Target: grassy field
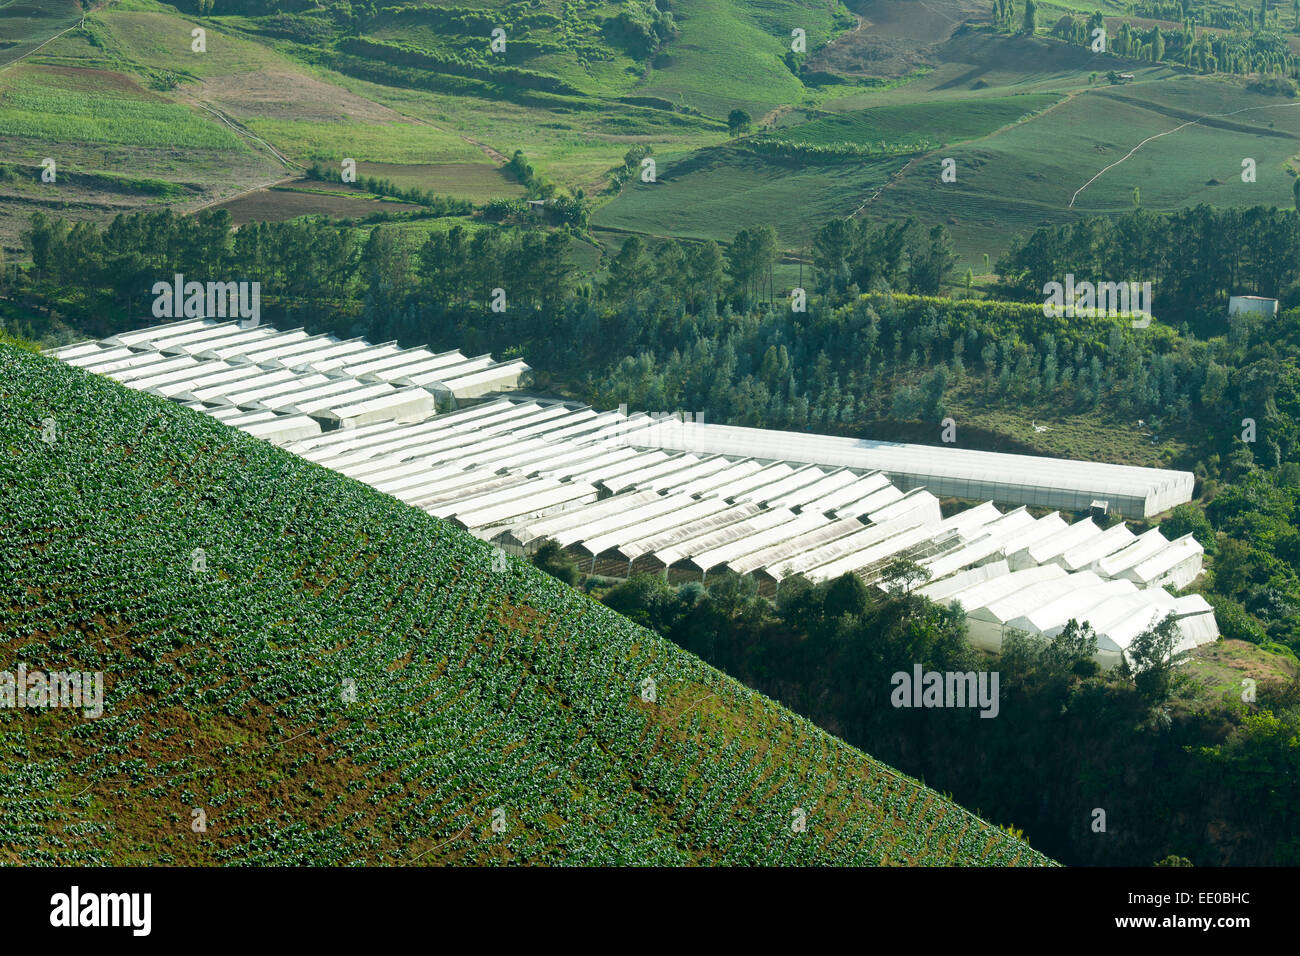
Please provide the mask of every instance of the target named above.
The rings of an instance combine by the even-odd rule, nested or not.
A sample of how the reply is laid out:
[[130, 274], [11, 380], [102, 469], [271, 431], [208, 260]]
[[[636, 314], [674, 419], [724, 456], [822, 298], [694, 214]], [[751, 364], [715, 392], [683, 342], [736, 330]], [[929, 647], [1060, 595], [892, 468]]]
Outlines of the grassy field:
[[110, 92], [92, 92], [86, 89], [88, 78], [64, 71], [23, 66], [0, 75], [0, 137], [23, 137], [55, 142], [99, 143], [157, 147], [239, 150], [246, 148], [232, 131], [182, 105], [173, 103], [138, 87], [134, 89], [120, 83]]
[[[311, 30], [290, 40], [273, 18], [208, 17], [207, 53], [190, 51], [191, 20], [152, 0], [122, 0], [0, 76], [0, 149], [31, 168], [53, 152], [73, 170], [172, 181], [181, 208], [233, 198], [241, 214], [280, 216], [308, 201], [253, 191], [291, 173], [264, 142], [297, 165], [356, 158], [365, 174], [478, 202], [524, 194], [500, 168], [519, 149], [543, 178], [564, 189], [582, 188], [596, 205], [590, 220], [607, 246], [625, 232], [729, 240], [739, 229], [771, 221], [787, 250], [798, 253], [827, 218], [852, 214], [888, 219], [910, 215], [949, 227], [960, 259], [956, 275], [998, 256], [1012, 235], [1042, 225], [1131, 208], [1135, 186], [1144, 206], [1289, 204], [1292, 173], [1300, 170], [1300, 106], [1246, 91], [1241, 80], [1187, 75], [1181, 68], [1109, 58], [1046, 38], [995, 36], [983, 27], [987, 9], [976, 0], [864, 0], [852, 6], [862, 28], [838, 0], [679, 1], [672, 6], [676, 32], [653, 51], [634, 44], [615, 22], [623, 7], [601, 0], [384, 7], [363, 33], [386, 50], [359, 62], [401, 67], [403, 51], [434, 59], [410, 73], [417, 85], [330, 69], [349, 40], [344, 26], [317, 16]], [[818, 165], [729, 147], [724, 118], [736, 106], [774, 127], [758, 135], [792, 144], [858, 144], [888, 155]], [[653, 147], [659, 183], [630, 183], [616, 197], [602, 192], [611, 171], [634, 144]], [[94, 217], [144, 202], [101, 188], [69, 185], [56, 199]], [[794, 28], [807, 31], [810, 68], [843, 70], [843, 82], [806, 85], [784, 60]], [[26, 182], [0, 186], [0, 217], [55, 198]], [[562, 95], [510, 84], [491, 70], [521, 70], [563, 84]], [[487, 52], [488, 29], [499, 21], [508, 32], [505, 55]], [[1082, 0], [1043, 8], [1039, 20], [1094, 7]], [[1115, 88], [1095, 74], [1127, 68], [1137, 81]], [[1241, 182], [1241, 159], [1256, 160], [1257, 183]], [[939, 181], [944, 157], [956, 161], [957, 182]], [[53, 24], [59, 0], [37, 0]], [[12, 241], [17, 227], [0, 221], [0, 241]], [[445, 75], [430, 66], [455, 56]]]
[[[99, 142], [146, 146], [169, 137], [168, 120], [176, 125], [175, 146], [198, 148], [206, 136], [225, 147], [252, 149], [275, 161], [259, 143], [239, 136], [196, 104], [218, 110], [298, 164], [334, 163], [347, 156], [382, 170], [373, 175], [477, 201], [523, 194], [500, 170], [505, 158], [521, 147], [548, 179], [595, 192], [632, 143], [652, 143], [661, 148], [689, 149], [714, 144], [726, 136], [717, 120], [609, 100], [574, 101], [580, 107], [568, 113], [549, 113], [505, 100], [481, 99], [380, 85], [329, 71], [263, 45], [254, 34], [232, 35], [220, 19], [208, 21], [207, 53], [193, 53], [189, 46], [190, 21], [149, 0], [131, 0], [90, 16], [88, 31], [73, 31], [40, 52], [41, 71], [60, 70], [60, 88], [79, 88], [79, 99], [61, 113], [39, 109], [56, 95], [38, 87], [0, 111], [0, 143], [34, 140], [75, 150]], [[207, 182], [203, 175], [190, 178], [208, 187], [205, 200], [268, 182], [277, 170], [260, 167], [254, 170], [237, 169], [232, 181]], [[132, 168], [165, 178], [169, 175], [154, 156], [135, 155]], [[77, 112], [79, 102], [96, 111], [89, 117]], [[231, 18], [230, 27], [247, 26], [243, 18]], [[265, 195], [244, 205], [262, 208]]]
[[1293, 678], [1299, 669], [1294, 657], [1239, 640], [1222, 640], [1195, 648], [1185, 666], [1185, 673], [1199, 685], [1198, 702], [1203, 705], [1212, 704], [1226, 699], [1240, 701], [1243, 689], [1242, 679], [1250, 678], [1260, 685], [1268, 682], [1285, 682]]
[[598, 228], [703, 239], [730, 240], [739, 229], [761, 224], [773, 224], [782, 242], [793, 248], [801, 247], [827, 219], [843, 214], [862, 202], [906, 162], [902, 157], [822, 166], [804, 166], [778, 162], [726, 147], [660, 166], [656, 184], [630, 183], [619, 198], [594, 214], [592, 224]]
[[[957, 161], [957, 183], [942, 183], [920, 162], [883, 193], [867, 213], [889, 217], [912, 215], [947, 224], [965, 265], [978, 268], [983, 252], [996, 258], [1010, 233], [1070, 220], [1081, 215], [1131, 210], [1136, 186], [1143, 206], [1159, 211], [1204, 202], [1216, 205], [1290, 205], [1292, 177], [1287, 166], [1300, 149], [1300, 103], [1247, 92], [1238, 82], [1188, 76], [1163, 82], [1099, 88], [1076, 96], [1027, 123], [943, 151]], [[1255, 159], [1258, 179], [1253, 183], [1242, 182], [1242, 158]], [[1236, 115], [1201, 119], [1222, 112]], [[936, 164], [939, 153], [926, 158]]]
[[781, 59], [791, 48], [791, 31], [797, 27], [806, 31], [808, 50], [814, 50], [848, 25], [849, 19], [836, 9], [839, 5], [818, 0], [776, 0], [760, 4], [738, 4], [723, 0], [680, 0], [672, 5], [682, 33], [653, 63], [653, 68], [635, 92], [690, 106], [714, 116], [725, 117], [732, 108], [744, 108], [757, 117], [779, 105], [802, 99], [806, 88]]
[[79, 4], [72, 0], [4, 0], [0, 5], [0, 69], [18, 61], [61, 31], [76, 24], [80, 19], [82, 12]]
[[1048, 864], [1031, 848], [538, 570], [513, 558], [496, 571], [491, 548], [453, 526], [203, 415], [43, 357], [0, 344], [0, 474], [12, 495], [0, 552], [0, 668], [102, 673], [103, 715], [92, 720], [71, 709], [25, 710], [0, 723], [0, 862], [32, 865], [186, 864], [319, 865], [376, 864]]
[[404, 188], [413, 186], [432, 191], [440, 195], [451, 195], [466, 198], [476, 203], [485, 203], [494, 198], [523, 198], [527, 192], [505, 168], [485, 163], [454, 163], [406, 164], [366, 162], [357, 163], [357, 177], [373, 176], [379, 179], [387, 179]]
[[[284, 59], [263, 45], [221, 32], [218, 24], [178, 15], [173, 8], [137, 0], [131, 10], [119, 4], [87, 18], [88, 30], [85, 38], [62, 38], [55, 49], [48, 51], [50, 56], [86, 56], [87, 50], [127, 66], [143, 66], [156, 75], [171, 74], [182, 80], [245, 73], [274, 68]], [[193, 51], [191, 32], [198, 25], [207, 31], [205, 52]], [[80, 52], [74, 45], [77, 41], [84, 45]]]
[[954, 36], [933, 53], [933, 65], [887, 88], [829, 87], [817, 98], [817, 107], [828, 110], [855, 110], [873, 106], [903, 104], [949, 99], [963, 101], [1025, 93], [1059, 93], [1088, 88], [1091, 72], [1120, 68], [1133, 72], [1139, 80], [1162, 79], [1180, 74], [1175, 68], [1097, 56], [1084, 47], [1072, 46], [1042, 38], [999, 36], [984, 32], [973, 31]]
[[[213, 208], [229, 210], [234, 226], [256, 221], [283, 221], [306, 215], [322, 215], [340, 218], [358, 218], [384, 211], [405, 210], [418, 213], [420, 207], [407, 203], [395, 202], [360, 194], [353, 196], [307, 188], [297, 188], [288, 185], [253, 191], [234, 199], [218, 204]], [[299, 187], [312, 185], [298, 180]]]
[[514, 103], [471, 96], [458, 97], [379, 85], [351, 77], [339, 76], [335, 80], [344, 88], [403, 114], [486, 144], [507, 156], [521, 148], [537, 168], [554, 181], [594, 192], [605, 180], [609, 169], [621, 164], [623, 156], [632, 144], [651, 144], [657, 153], [680, 152], [719, 144], [727, 139], [725, 126], [716, 120], [615, 102], [591, 103], [587, 108], [545, 112]]
[[[443, 5], [408, 4], [385, 8], [365, 29], [368, 36], [422, 50], [446, 54], [478, 56], [482, 62], [550, 74], [591, 95], [616, 96], [630, 92], [644, 68], [629, 50], [610, 40], [601, 25], [619, 14], [620, 4], [603, 0], [543, 0], [537, 3], [454, 4], [464, 12], [476, 5], [484, 15], [456, 20], [436, 8]], [[499, 26], [507, 32], [505, 53], [492, 55], [488, 50], [491, 30]]]
[[383, 163], [399, 165], [482, 164], [491, 169], [495, 166], [479, 149], [458, 136], [425, 124], [398, 122], [378, 126], [256, 118], [250, 117], [243, 121], [250, 130], [271, 142], [288, 155], [304, 163], [315, 161], [337, 164], [342, 157], [351, 157], [362, 163]]
[[[1001, 407], [980, 396], [965, 394], [959, 389], [948, 409], [956, 420], [962, 422], [970, 435], [981, 435], [979, 443], [965, 443], [966, 447], [979, 447], [984, 450], [1003, 450], [1029, 454], [1148, 467], [1171, 467], [1190, 447], [1176, 435], [1162, 434], [1157, 439], [1150, 427], [1099, 412], [1073, 414], [1045, 402], [1035, 407]], [[1004, 440], [1010, 444], [1006, 448], [998, 444]]]
[[[263, 150], [253, 148], [212, 115], [145, 87], [138, 77], [123, 73], [36, 63], [36, 56], [0, 73], [0, 151], [19, 176], [0, 182], [0, 245], [16, 249], [19, 235], [31, 213], [42, 207], [77, 220], [101, 220], [115, 214], [166, 203], [184, 206], [214, 199], [244, 184], [266, 183], [284, 175], [284, 167]], [[53, 184], [41, 181], [41, 164], [47, 157], [56, 160], [57, 179]], [[143, 191], [132, 184], [157, 183], [162, 188]]]
[[[738, 230], [761, 222], [771, 222], [789, 248], [799, 250], [826, 220], [858, 210], [908, 161], [904, 156], [815, 165], [753, 155], [736, 147], [700, 152], [660, 166], [657, 184], [633, 183], [591, 219], [599, 228], [728, 241]], [[835, 144], [846, 143], [908, 147], [920, 140], [947, 142], [987, 134], [1060, 101], [1053, 93], [984, 99], [973, 103], [943, 102], [881, 107], [822, 117], [780, 129], [769, 137], [789, 143]], [[933, 162], [932, 178], [938, 179], [938, 159]]]
[[1030, 94], [1022, 96], [983, 98], [963, 102], [939, 101], [910, 105], [884, 106], [848, 113], [839, 113], [781, 129], [776, 137], [792, 141], [825, 144], [847, 142], [859, 143], [931, 141], [944, 144], [987, 134], [1018, 121], [1059, 102], [1062, 97], [1052, 94]]

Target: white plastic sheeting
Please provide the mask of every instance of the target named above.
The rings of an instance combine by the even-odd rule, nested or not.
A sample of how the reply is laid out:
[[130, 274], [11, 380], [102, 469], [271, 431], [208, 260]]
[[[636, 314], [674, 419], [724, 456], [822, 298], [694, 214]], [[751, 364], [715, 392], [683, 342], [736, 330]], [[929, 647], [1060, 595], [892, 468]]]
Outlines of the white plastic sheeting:
[[717, 454], [842, 466], [884, 472], [904, 490], [923, 485], [938, 496], [1079, 511], [1087, 510], [1094, 499], [1109, 500], [1111, 511], [1134, 517], [1152, 516], [1192, 499], [1194, 476], [1187, 472], [933, 446], [865, 440], [667, 419], [632, 429], [624, 436], [629, 443], [703, 454]]

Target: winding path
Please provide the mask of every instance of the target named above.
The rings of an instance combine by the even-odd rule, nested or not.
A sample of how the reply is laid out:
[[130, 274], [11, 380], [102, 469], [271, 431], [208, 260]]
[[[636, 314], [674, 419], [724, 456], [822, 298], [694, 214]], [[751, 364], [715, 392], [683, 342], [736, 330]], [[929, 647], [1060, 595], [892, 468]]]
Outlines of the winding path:
[[1074, 192], [1067, 208], [1072, 208], [1078, 196], [1096, 180], [1108, 171], [1124, 162], [1138, 152], [1143, 146], [1152, 141], [1179, 131], [1189, 126], [1198, 124], [1205, 119], [1226, 117], [1249, 111], [1265, 109], [1300, 107], [1300, 103], [1283, 103], [1249, 107], [1225, 113], [1207, 114], [1186, 122], [1162, 133], [1153, 135], [1145, 139], [1132, 148], [1125, 156], [1103, 168]]
[[78, 22], [55, 34], [37, 46], [4, 64], [0, 65], [0, 70], [6, 69], [23, 59], [37, 52], [45, 46], [73, 30], [83, 28], [86, 16], [99, 10], [115, 1], [113, 0], [102, 0], [97, 5], [83, 12]]

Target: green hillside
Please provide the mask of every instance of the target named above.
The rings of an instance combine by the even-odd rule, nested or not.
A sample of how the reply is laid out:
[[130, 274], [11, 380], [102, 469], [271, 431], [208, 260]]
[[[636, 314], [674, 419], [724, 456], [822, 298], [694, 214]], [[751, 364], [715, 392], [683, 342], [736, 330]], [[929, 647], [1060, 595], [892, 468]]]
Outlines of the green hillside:
[[104, 716], [51, 709], [0, 716], [0, 862], [39, 864], [375, 864], [524, 863], [1047, 864], [1033, 849], [527, 565], [495, 562], [492, 549], [437, 519], [208, 418], [23, 350], [0, 344], [0, 564], [0, 669], [103, 671]]
[[[437, 213], [401, 205], [366, 181], [457, 197], [477, 206], [544, 193], [583, 197], [602, 244], [627, 232], [729, 242], [740, 229], [771, 223], [786, 254], [802, 255], [815, 229], [829, 217], [907, 218], [946, 227], [959, 258], [955, 276], [972, 267], [981, 278], [1017, 232], [1131, 208], [1135, 187], [1145, 208], [1163, 211], [1202, 202], [1221, 207], [1291, 203], [1300, 117], [1283, 61], [1243, 59], [1244, 33], [1203, 65], [1172, 21], [1170, 0], [1147, 0], [1132, 11], [1103, 3], [1114, 48], [1099, 55], [1068, 35], [1097, 4], [1083, 0], [1042, 7], [1034, 37], [990, 21], [988, 5], [971, 0], [659, 0], [442, 0], [362, 6], [327, 0], [289, 10], [267, 0], [223, 0], [210, 10], [196, 0], [121, 0], [93, 9], [79, 27], [62, 0], [0, 5], [0, 36], [8, 24], [21, 50], [65, 31], [0, 76], [0, 247], [22, 261], [22, 224], [36, 208], [101, 222], [121, 212], [166, 204], [185, 212], [216, 205], [229, 209], [236, 223], [320, 214], [340, 219], [391, 218], [441, 230]], [[609, 186], [630, 148], [653, 150], [659, 180]], [[354, 159], [360, 183], [324, 194], [299, 177], [313, 163], [336, 175], [345, 159]], [[1274, 12], [1250, 49], [1300, 45], [1300, 23]], [[1226, 31], [1241, 9], [1193, 0], [1199, 21]], [[1161, 61], [1142, 52], [1144, 31], [1165, 22], [1169, 54]], [[521, 149], [539, 178], [521, 184], [505, 165]], [[59, 183], [42, 182], [40, 163], [49, 156], [58, 160]], [[1243, 158], [1258, 164], [1257, 181], [1240, 179]], [[956, 181], [939, 180], [942, 160], [953, 159]], [[192, 50], [191, 31], [206, 30], [206, 50]], [[1117, 53], [1130, 26], [1143, 36]], [[727, 129], [733, 110], [751, 122]], [[807, 49], [791, 49], [800, 29]]]
[[30, 54], [53, 36], [77, 23], [81, 15], [81, 7], [73, 0], [4, 0], [0, 5], [0, 68]]

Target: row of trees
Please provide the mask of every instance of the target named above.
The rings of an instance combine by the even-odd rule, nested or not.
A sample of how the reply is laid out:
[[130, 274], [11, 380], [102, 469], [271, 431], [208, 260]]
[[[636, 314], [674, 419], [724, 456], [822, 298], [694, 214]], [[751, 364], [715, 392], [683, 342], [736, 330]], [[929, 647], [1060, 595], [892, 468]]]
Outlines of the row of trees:
[[[375, 195], [392, 197], [407, 202], [424, 206], [432, 210], [435, 216], [463, 216], [473, 212], [473, 204], [466, 200], [434, 193], [416, 186], [403, 187], [388, 179], [365, 176], [354, 180], [358, 188]], [[304, 174], [308, 180], [343, 184], [342, 171], [314, 161]]]
[[[1266, 0], [1257, 21], [1255, 11], [1231, 6], [1198, 7], [1194, 14], [1186, 4], [1152, 4], [1138, 7], [1137, 15], [1181, 21], [1181, 30], [1163, 31], [1157, 24], [1146, 30], [1133, 27], [1127, 20], [1121, 21], [1114, 35], [1106, 34], [1104, 52], [1133, 59], [1176, 63], [1206, 73], [1221, 72], [1241, 75], [1261, 73], [1300, 77], [1300, 61], [1290, 51], [1285, 36], [1266, 27]], [[1062, 15], [1050, 29], [1050, 34], [1072, 44], [1093, 47], [1096, 29], [1106, 29], [1103, 13], [1094, 12], [1085, 18], [1068, 13]], [[993, 25], [1004, 32], [1018, 32], [1032, 36], [1038, 28], [1037, 13], [1033, 0], [1027, 0], [1019, 17], [1013, 0], [994, 0]], [[1227, 28], [1233, 32], [1213, 33], [1196, 26]]]
[[[232, 236], [221, 211], [185, 218], [162, 212], [121, 216], [106, 227], [34, 216], [25, 237], [34, 265], [16, 284], [24, 296], [50, 305], [86, 334], [110, 334], [149, 319], [152, 284], [174, 275], [262, 282], [263, 319], [276, 325], [500, 353], [521, 351], [579, 398], [634, 407], [691, 409], [754, 426], [851, 430], [890, 420], [935, 422], [949, 399], [1087, 411], [1100, 408], [1153, 421], [1214, 423], [1227, 432], [1245, 415], [1267, 424], [1256, 453], [1267, 464], [1289, 459], [1295, 444], [1291, 428], [1272, 410], [1290, 387], [1291, 368], [1281, 361], [1248, 356], [1264, 342], [1240, 319], [1212, 342], [1191, 336], [1224, 331], [1223, 298], [1242, 287], [1266, 293], [1291, 286], [1300, 256], [1296, 215], [1267, 210], [1215, 211], [1202, 207], [1162, 217], [1143, 212], [1036, 232], [1000, 261], [1005, 296], [1028, 300], [1025, 306], [897, 295], [932, 290], [950, 257], [945, 233], [910, 224], [836, 220], [819, 230], [804, 312], [772, 280], [778, 245], [770, 227], [742, 230], [730, 246], [628, 237], [595, 285], [573, 264], [571, 241], [562, 231], [454, 227], [418, 236], [383, 225], [365, 232], [320, 219], [245, 226]], [[1125, 320], [1046, 319], [1041, 315], [1042, 285], [1072, 272], [1081, 280], [1154, 280], [1156, 316], [1190, 326], [1181, 337], [1165, 329], [1132, 330]]]
[[815, 235], [812, 254], [818, 292], [841, 298], [854, 287], [861, 291], [905, 291], [926, 295], [938, 295], [957, 260], [945, 227], [937, 225], [926, 231], [913, 220], [881, 224], [862, 219], [841, 218], [830, 221]]
[[1300, 273], [1300, 216], [1295, 211], [1261, 207], [1217, 209], [1203, 204], [1163, 215], [1139, 209], [1120, 216], [1087, 218], [1068, 225], [1040, 227], [1028, 236], [1017, 236], [995, 266], [1002, 281], [995, 295], [1018, 300], [1043, 302], [1045, 284], [1074, 274], [1076, 281], [1153, 282], [1153, 315], [1174, 326], [1185, 323], [1202, 335], [1225, 332], [1228, 296], [1248, 293], [1293, 300]]
[[[74, 223], [37, 212], [22, 237], [32, 259], [31, 283], [78, 322], [138, 322], [142, 299], [153, 282], [177, 272], [259, 280], [274, 315], [296, 320], [313, 311], [312, 324], [338, 329], [364, 312], [385, 332], [396, 322], [411, 337], [421, 333], [409, 320], [412, 315], [465, 318], [486, 308], [496, 287], [523, 308], [559, 313], [567, 306], [592, 304], [593, 287], [574, 270], [568, 233], [527, 228], [435, 228], [417, 245], [408, 232], [381, 226], [367, 230], [312, 217], [280, 223], [251, 223], [232, 233], [227, 212], [209, 210], [189, 218], [162, 211], [117, 216], [110, 224]], [[605, 279], [594, 288], [595, 302], [607, 312], [647, 308], [657, 313], [714, 314], [726, 304], [738, 309], [788, 307], [787, 290], [776, 286], [773, 270], [782, 253], [774, 228], [741, 229], [726, 249], [713, 242], [652, 241], [631, 235], [608, 261]], [[941, 227], [924, 232], [912, 221], [881, 227], [837, 219], [817, 241], [817, 289], [842, 298], [853, 287], [935, 293], [952, 268], [951, 241]]]

